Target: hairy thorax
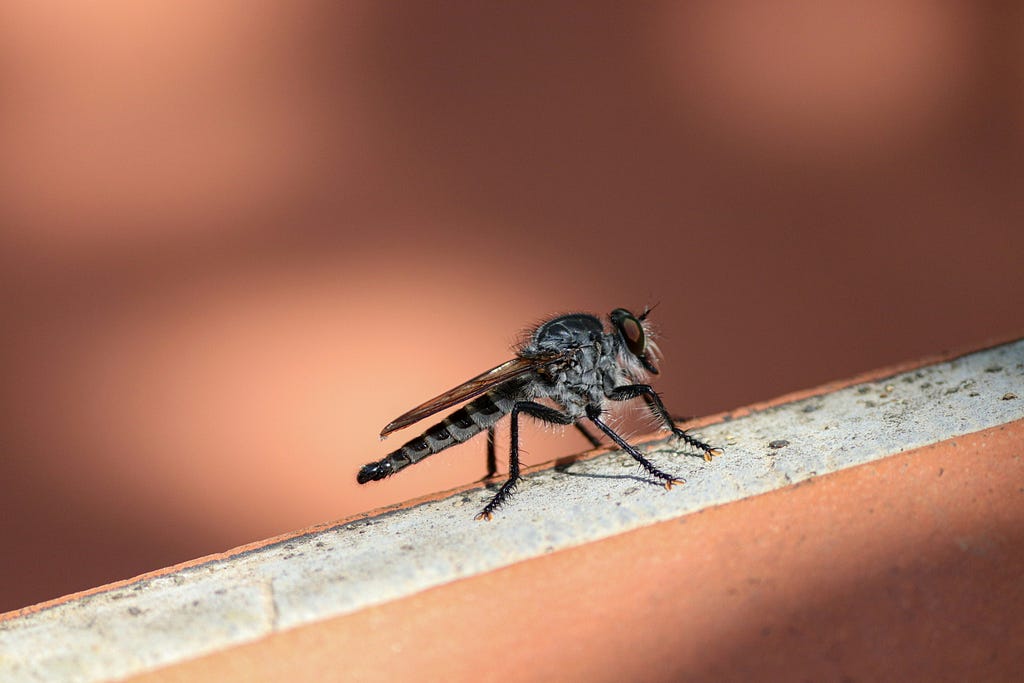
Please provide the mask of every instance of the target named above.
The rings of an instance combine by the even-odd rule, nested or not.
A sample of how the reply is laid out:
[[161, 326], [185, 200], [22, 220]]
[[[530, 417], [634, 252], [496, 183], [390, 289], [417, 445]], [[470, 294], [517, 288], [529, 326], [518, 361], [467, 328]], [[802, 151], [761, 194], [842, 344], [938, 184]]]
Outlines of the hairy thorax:
[[602, 406], [606, 400], [605, 391], [621, 383], [621, 371], [616, 361], [617, 350], [613, 340], [602, 335], [590, 343], [577, 349], [566, 361], [549, 366], [539, 377], [534, 389], [537, 398], [548, 398], [563, 408], [572, 417], [584, 416], [587, 405]]

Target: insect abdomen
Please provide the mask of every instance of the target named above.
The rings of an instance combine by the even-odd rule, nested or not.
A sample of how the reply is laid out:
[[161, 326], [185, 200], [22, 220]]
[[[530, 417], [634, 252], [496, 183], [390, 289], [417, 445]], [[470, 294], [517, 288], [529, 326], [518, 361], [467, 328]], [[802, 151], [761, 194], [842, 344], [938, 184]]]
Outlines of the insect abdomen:
[[356, 477], [359, 484], [382, 479], [447, 448], [465, 441], [493, 425], [512, 410], [515, 400], [515, 391], [502, 385], [478, 397], [413, 439], [380, 460], [363, 466]]

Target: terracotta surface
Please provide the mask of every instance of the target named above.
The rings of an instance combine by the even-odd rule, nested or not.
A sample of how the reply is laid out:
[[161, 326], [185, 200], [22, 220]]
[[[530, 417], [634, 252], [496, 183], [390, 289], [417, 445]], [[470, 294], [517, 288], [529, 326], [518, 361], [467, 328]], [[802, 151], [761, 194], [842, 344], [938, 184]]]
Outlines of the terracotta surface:
[[527, 562], [344, 617], [305, 627], [132, 680], [157, 682], [211, 680], [679, 680], [1013, 680], [1024, 667], [1024, 486], [1024, 421], [825, 476], [800, 485]]

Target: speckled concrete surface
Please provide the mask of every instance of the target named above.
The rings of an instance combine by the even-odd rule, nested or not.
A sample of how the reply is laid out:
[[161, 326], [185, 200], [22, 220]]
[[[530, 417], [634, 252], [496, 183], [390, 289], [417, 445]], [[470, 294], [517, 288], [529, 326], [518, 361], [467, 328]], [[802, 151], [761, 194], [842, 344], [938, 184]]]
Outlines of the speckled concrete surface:
[[688, 485], [668, 492], [645, 479], [628, 455], [609, 451], [560, 471], [548, 469], [530, 473], [509, 505], [488, 525], [472, 519], [490, 494], [480, 488], [298, 536], [32, 610], [12, 614], [0, 622], [0, 678], [6, 681], [99, 680], [126, 675], [252, 640], [269, 633], [350, 612], [555, 551], [610, 537], [711, 506], [773, 490], [805, 479], [1024, 418], [1024, 340], [934, 365], [742, 415], [697, 430], [708, 442], [725, 447], [727, 453], [710, 464], [697, 457], [678, 457], [665, 440], [646, 444], [656, 463], [686, 478]]
[[424, 680], [511, 683], [539, 681], [738, 683], [790, 683], [794, 681], [1017, 681], [1024, 666], [1024, 595], [1020, 583], [1024, 565], [1024, 419], [815, 478], [791, 486], [535, 558], [351, 613], [268, 635], [264, 638], [130, 678], [133, 683], [277, 683], [285, 679], [333, 683]]

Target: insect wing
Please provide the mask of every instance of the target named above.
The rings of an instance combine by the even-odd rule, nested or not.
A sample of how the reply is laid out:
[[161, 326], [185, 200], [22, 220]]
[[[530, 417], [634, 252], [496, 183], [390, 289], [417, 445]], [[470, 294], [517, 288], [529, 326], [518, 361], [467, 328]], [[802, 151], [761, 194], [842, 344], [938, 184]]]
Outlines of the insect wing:
[[431, 415], [476, 396], [503, 382], [535, 370], [559, 359], [562, 353], [536, 358], [517, 357], [485, 372], [403, 414], [388, 424], [381, 432], [381, 439], [393, 432], [415, 423]]

